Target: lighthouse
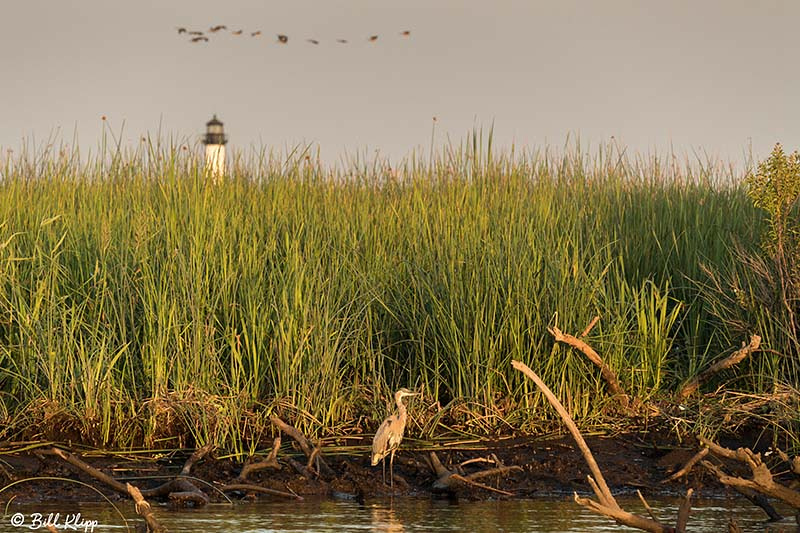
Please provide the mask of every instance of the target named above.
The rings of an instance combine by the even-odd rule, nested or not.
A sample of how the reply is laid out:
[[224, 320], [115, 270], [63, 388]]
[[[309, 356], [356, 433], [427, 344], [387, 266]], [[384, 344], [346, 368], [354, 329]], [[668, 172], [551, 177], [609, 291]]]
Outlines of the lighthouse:
[[224, 133], [223, 124], [215, 114], [210, 121], [206, 122], [206, 133], [202, 143], [205, 145], [205, 168], [215, 182], [225, 174], [225, 170], [226, 152], [225, 147], [227, 139]]

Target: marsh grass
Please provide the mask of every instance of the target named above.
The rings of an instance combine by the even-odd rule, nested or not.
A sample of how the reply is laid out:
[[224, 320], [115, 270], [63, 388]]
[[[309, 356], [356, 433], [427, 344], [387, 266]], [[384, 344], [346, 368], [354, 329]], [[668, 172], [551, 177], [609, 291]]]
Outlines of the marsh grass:
[[[612, 403], [595, 368], [577, 353], [554, 343], [545, 330], [550, 324], [577, 335], [597, 313], [603, 318], [588, 339], [620, 376], [624, 388], [641, 400], [662, 398], [744, 337], [715, 320], [699, 292], [712, 270], [733, 269], [732, 243], [755, 247], [764, 221], [729, 168], [653, 158], [630, 158], [612, 144], [589, 154], [577, 146], [527, 153], [495, 153], [475, 135], [460, 146], [448, 146], [428, 162], [412, 156], [393, 169], [385, 162], [352, 161], [349, 167], [325, 169], [308, 147], [281, 156], [261, 150], [235, 156], [231, 176], [212, 186], [193, 150], [178, 142], [145, 141], [127, 152], [114, 142], [89, 159], [72, 149], [22, 154], [4, 162], [0, 198], [0, 414], [7, 420], [0, 438], [25, 436], [77, 440], [105, 447], [176, 447], [212, 441], [236, 454], [247, 454], [270, 441], [269, 414], [278, 412], [312, 434], [370, 430], [383, 416], [393, 389], [404, 385], [423, 391], [423, 399], [412, 404], [416, 431], [431, 436], [444, 425], [473, 435], [515, 427], [535, 431], [552, 423], [542, 397], [511, 371], [511, 359], [526, 361], [552, 388], [579, 422], [587, 426], [607, 424]], [[760, 392], [780, 371], [765, 358], [758, 371], [735, 382], [740, 391]]]

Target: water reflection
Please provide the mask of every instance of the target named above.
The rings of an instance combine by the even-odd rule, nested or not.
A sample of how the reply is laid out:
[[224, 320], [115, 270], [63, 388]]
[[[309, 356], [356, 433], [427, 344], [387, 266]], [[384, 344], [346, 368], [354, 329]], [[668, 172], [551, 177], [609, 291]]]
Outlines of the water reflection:
[[[170, 510], [156, 506], [157, 515], [169, 530], [190, 533], [275, 533], [306, 532], [322, 533], [347, 531], [360, 532], [422, 533], [459, 532], [491, 533], [498, 532], [568, 533], [633, 531], [616, 525], [610, 520], [590, 513], [566, 498], [557, 501], [539, 500], [474, 502], [457, 504], [439, 500], [399, 498], [392, 500], [371, 500], [362, 505], [354, 501], [308, 500], [301, 502], [271, 502], [238, 504], [233, 506], [213, 505], [197, 510]], [[34, 505], [15, 505], [12, 501], [0, 523], [0, 533], [21, 533], [28, 530], [33, 514], [61, 513], [62, 521], [66, 514], [80, 512], [84, 519], [99, 521], [96, 532], [124, 532], [128, 529], [117, 513], [107, 505], [96, 504]], [[738, 500], [701, 500], [696, 503], [689, 523], [692, 533], [714, 533], [727, 530], [728, 519], [735, 517], [744, 531], [765, 531], [762, 515], [746, 502]], [[665, 522], [673, 521], [677, 511], [676, 501], [650, 501], [658, 516]], [[639, 501], [620, 499], [620, 503], [631, 511], [643, 513]], [[121, 511], [132, 520], [136, 518], [132, 505], [120, 505]], [[24, 515], [27, 521], [22, 525], [11, 523], [15, 512]]]
[[403, 524], [396, 516], [393, 506], [388, 508], [376, 505], [372, 505], [370, 508], [372, 520], [371, 524], [374, 531], [383, 531], [387, 533], [405, 533], [405, 528]]

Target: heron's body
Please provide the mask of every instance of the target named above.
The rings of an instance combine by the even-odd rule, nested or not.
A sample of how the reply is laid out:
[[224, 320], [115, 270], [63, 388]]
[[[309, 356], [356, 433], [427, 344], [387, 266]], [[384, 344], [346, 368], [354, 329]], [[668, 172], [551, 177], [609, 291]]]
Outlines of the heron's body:
[[390, 481], [393, 486], [393, 458], [402, 441], [406, 424], [407, 416], [407, 411], [405, 406], [402, 402], [402, 398], [418, 394], [403, 388], [395, 392], [395, 401], [397, 405], [398, 412], [386, 418], [377, 431], [374, 437], [372, 447], [371, 462], [372, 466], [375, 466], [388, 455], [390, 458]]

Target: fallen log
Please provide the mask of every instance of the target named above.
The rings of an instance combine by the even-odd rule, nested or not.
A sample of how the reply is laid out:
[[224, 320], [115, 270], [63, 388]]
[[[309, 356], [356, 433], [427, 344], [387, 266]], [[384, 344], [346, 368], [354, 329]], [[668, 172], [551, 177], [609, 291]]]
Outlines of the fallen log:
[[[685, 533], [686, 523], [691, 507], [692, 488], [688, 492], [680, 506], [675, 527], [667, 526], [658, 521], [651, 512], [651, 519], [625, 511], [619, 506], [609, 488], [589, 448], [571, 417], [557, 398], [537, 375], [524, 363], [514, 360], [512, 366], [533, 381], [543, 393], [548, 401], [559, 414], [573, 437], [594, 476], [590, 475], [586, 477], [595, 494], [598, 501], [587, 498], [583, 498], [574, 493], [574, 500], [579, 504], [599, 514], [607, 516], [624, 525], [652, 533]], [[650, 508], [640, 493], [640, 497], [648, 509]]]

